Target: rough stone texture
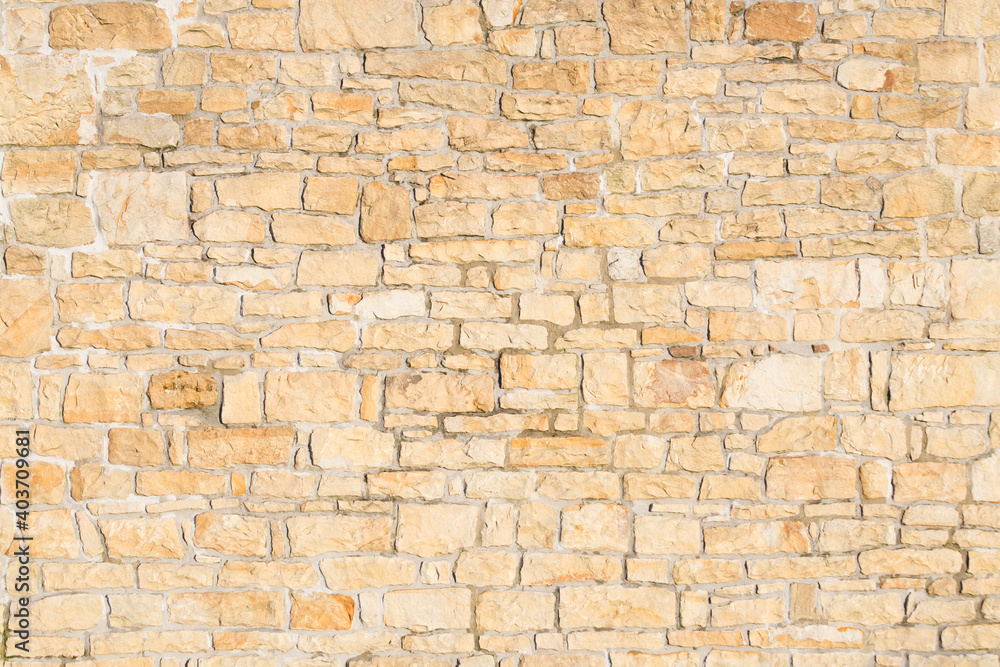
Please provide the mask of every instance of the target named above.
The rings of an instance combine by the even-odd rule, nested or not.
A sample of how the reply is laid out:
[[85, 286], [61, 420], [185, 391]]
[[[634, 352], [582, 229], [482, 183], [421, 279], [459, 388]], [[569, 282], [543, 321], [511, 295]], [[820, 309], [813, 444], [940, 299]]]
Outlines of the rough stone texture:
[[17, 429], [31, 433], [31, 652], [19, 652], [9, 631], [4, 659], [12, 665], [110, 667], [998, 667], [1000, 630], [1000, 4], [995, 0], [85, 0], [81, 3], [11, 2], [0, 8], [0, 521], [8, 630], [16, 630]]

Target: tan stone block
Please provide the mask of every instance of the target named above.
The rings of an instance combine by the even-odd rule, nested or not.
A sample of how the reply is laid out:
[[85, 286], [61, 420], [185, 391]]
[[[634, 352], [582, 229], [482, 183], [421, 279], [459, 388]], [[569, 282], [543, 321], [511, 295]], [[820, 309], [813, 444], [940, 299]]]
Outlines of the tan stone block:
[[169, 48], [172, 42], [167, 14], [162, 8], [122, 2], [57, 7], [50, 17], [50, 46], [57, 49], [116, 49], [149, 50]]
[[295, 51], [295, 29], [293, 17], [289, 14], [268, 13], [268, 14], [241, 13], [228, 16], [227, 23], [230, 43], [234, 49], [245, 50], [262, 50]]
[[32, 396], [34, 391], [34, 383], [31, 377], [31, 371], [28, 364], [8, 363], [0, 363], [0, 418], [5, 420], [26, 419], [30, 420], [33, 416]]
[[346, 421], [353, 418], [357, 409], [356, 376], [348, 374], [330, 371], [293, 372], [279, 371], [270, 371], [266, 374], [264, 383], [265, 413], [269, 421], [302, 421], [319, 422]]
[[771, 521], [767, 523], [749, 523], [728, 527], [705, 527], [704, 532], [705, 554], [765, 554], [788, 553], [805, 553], [809, 551], [809, 538], [804, 524], [793, 521]]
[[901, 176], [887, 181], [882, 191], [885, 199], [884, 215], [894, 217], [920, 217], [955, 212], [954, 182], [944, 174], [936, 173]]
[[675, 285], [618, 283], [612, 287], [613, 311], [615, 321], [622, 323], [666, 323], [681, 321], [682, 311], [680, 292]]
[[524, 62], [514, 65], [512, 69], [513, 81], [513, 88], [521, 90], [548, 90], [558, 92], [579, 94], [587, 92], [590, 87], [590, 74], [588, 62], [579, 60], [560, 60], [553, 62]]
[[634, 218], [565, 218], [564, 233], [566, 239], [566, 245], [572, 247], [614, 246], [633, 247], [645, 247], [655, 241], [655, 230], [648, 221]]
[[510, 465], [514, 467], [596, 467], [606, 465], [610, 462], [610, 446], [604, 440], [594, 437], [519, 437], [511, 441]]
[[7, 152], [0, 177], [5, 195], [20, 194], [69, 194], [74, 192], [76, 179], [77, 157], [75, 151], [63, 150], [30, 150], [14, 149]]
[[836, 418], [831, 416], [822, 416], [818, 417], [794, 417], [780, 420], [768, 431], [757, 436], [756, 447], [758, 452], [821, 451], [829, 451], [836, 448]]
[[500, 358], [501, 386], [505, 389], [517, 388], [530, 389], [573, 389], [579, 384], [576, 356], [570, 354], [550, 355], [504, 354]]
[[136, 494], [143, 496], [182, 495], [220, 495], [225, 494], [228, 488], [226, 476], [186, 470], [161, 470], [159, 471], [139, 471], [136, 475]]
[[807, 40], [816, 33], [816, 19], [814, 6], [805, 3], [768, 1], [756, 3], [749, 8], [745, 15], [746, 26], [745, 37], [749, 40], [767, 40], [801, 42]]
[[[610, 148], [613, 144], [610, 125], [605, 121], [571, 121], [542, 125], [536, 128], [534, 135], [535, 146], [540, 149], [557, 149], [582, 152]], [[558, 177], [547, 177], [547, 182]], [[582, 200], [593, 196], [580, 196]], [[577, 174], [582, 178], [585, 174]]]
[[433, 176], [430, 181], [430, 195], [435, 198], [458, 199], [479, 199], [498, 200], [510, 198], [525, 198], [534, 196], [538, 190], [537, 178], [527, 176], [501, 176], [478, 174], [462, 174], [448, 172]]
[[383, 621], [387, 627], [408, 629], [415, 632], [421, 632], [444, 629], [464, 629], [468, 627], [472, 611], [471, 591], [466, 588], [443, 588], [428, 590], [396, 590], [387, 592], [384, 596], [384, 612]]
[[962, 204], [965, 212], [969, 216], [979, 218], [1000, 213], [1000, 192], [997, 187], [1000, 180], [996, 174], [979, 172], [964, 175], [964, 187]]
[[847, 307], [858, 307], [859, 285], [853, 261], [816, 261], [800, 260], [794, 261], [760, 261], [757, 270], [757, 281], [758, 293], [765, 307], [781, 311], [787, 308], [804, 309]]
[[396, 540], [396, 549], [402, 553], [409, 553], [424, 557], [443, 555], [473, 546], [477, 537], [479, 516], [476, 506], [449, 504], [435, 504], [433, 505], [400, 505], [399, 510], [399, 524]]
[[703, 472], [723, 469], [725, 465], [725, 457], [722, 450], [722, 442], [718, 436], [710, 435], [705, 435], [694, 437], [675, 437], [671, 439], [667, 459], [668, 463], [690, 472]]
[[[746, 312], [712, 311], [709, 315], [709, 338], [713, 341], [744, 340], [767, 340], [780, 341], [788, 339], [788, 322], [782, 315], [762, 313]], [[691, 296], [689, 291], [689, 301]]]
[[303, 251], [299, 261], [296, 283], [299, 286], [343, 286], [348, 285], [371, 286], [376, 284], [379, 271], [379, 262], [378, 253], [373, 249], [365, 248], [357, 250], [350, 249], [331, 251]]
[[300, 9], [299, 24], [301, 45], [304, 51], [385, 48], [417, 46], [419, 39], [418, 27], [419, 15], [416, 2], [412, 0], [397, 2], [390, 0], [376, 0], [362, 7], [345, 0], [306, 0]]
[[856, 496], [857, 472], [854, 459], [834, 456], [782, 456], [769, 459], [766, 477], [766, 488], [768, 496], [785, 500], [819, 500], [829, 498], [852, 498]]
[[[350, 148], [355, 136], [355, 129], [347, 126], [312, 125], [301, 125], [292, 130], [292, 143], [293, 147], [300, 150], [324, 153], [340, 153], [345, 152]], [[282, 201], [290, 201], [292, 196], [290, 185], [288, 191], [282, 195]], [[275, 208], [296, 208], [298, 204], [297, 196], [295, 205], [280, 205]]]
[[921, 463], [906, 463], [896, 466], [893, 471], [893, 499], [899, 502], [909, 502], [921, 500], [933, 500], [945, 502], [958, 502], [965, 498], [968, 490], [967, 475], [967, 466], [959, 463], [919, 462]]
[[218, 381], [204, 374], [179, 371], [172, 371], [168, 373], [156, 374], [151, 377], [148, 392], [151, 406], [155, 409], [178, 409], [201, 408], [211, 405], [218, 399]]
[[262, 428], [209, 428], [193, 430], [188, 433], [189, 462], [195, 467], [210, 469], [222, 469], [244, 464], [261, 464], [274, 465], [286, 463], [289, 459], [294, 433], [294, 428], [274, 426]]
[[465, 86], [435, 83], [404, 82], [399, 83], [399, 94], [401, 102], [413, 102], [437, 106], [452, 110], [481, 114], [489, 114], [493, 112], [496, 99], [496, 91], [492, 88], [477, 86]]
[[400, 557], [378, 556], [349, 556], [341, 558], [325, 559], [320, 562], [320, 568], [328, 588], [335, 590], [346, 590], [366, 588], [380, 588], [384, 586], [403, 586], [413, 584], [417, 570], [414, 562]]
[[189, 234], [186, 178], [182, 172], [151, 173], [139, 172], [113, 172], [98, 174], [95, 180], [94, 201], [100, 224], [109, 243], [116, 245], [136, 245], [153, 241], [171, 241], [187, 239]]
[[[484, 204], [476, 203], [446, 202], [436, 202], [417, 206], [414, 210], [414, 215], [417, 233], [421, 238], [452, 236], [481, 236], [485, 234], [488, 209]], [[407, 226], [407, 237], [410, 230]]]
[[561, 530], [560, 541], [563, 547], [574, 550], [591, 551], [611, 551], [624, 553], [628, 551], [629, 537], [628, 514], [627, 508], [621, 505], [593, 503], [564, 507], [561, 513]]
[[951, 133], [939, 135], [935, 140], [936, 151], [939, 162], [945, 164], [968, 166], [1000, 166], [1000, 138], [994, 136]]
[[288, 533], [291, 555], [308, 557], [331, 552], [374, 551], [391, 551], [391, 519], [387, 516], [360, 516], [340, 515], [338, 516], [296, 516], [287, 520]]
[[294, 629], [317, 630], [346, 630], [351, 628], [355, 610], [355, 602], [353, 598], [346, 595], [325, 593], [321, 592], [309, 595], [301, 594], [292, 594], [292, 598], [290, 627]]
[[101, 596], [89, 594], [69, 594], [45, 597], [34, 601], [30, 609], [29, 622], [32, 628], [46, 634], [94, 629], [104, 618], [104, 608]]
[[805, 113], [827, 116], [845, 115], [848, 111], [847, 94], [825, 86], [801, 84], [791, 84], [770, 87], [761, 94], [761, 111], [765, 113], [777, 113], [782, 114]]
[[820, 600], [823, 616], [831, 622], [848, 622], [871, 626], [901, 623], [904, 616], [902, 597], [895, 593], [857, 594], [844, 593], [846, 594], [824, 594], [820, 596]]
[[657, 516], [635, 516], [635, 553], [640, 554], [663, 555], [691, 555], [701, 553], [701, 529], [698, 521], [691, 519], [681, 519]]
[[270, 532], [267, 519], [246, 517], [232, 514], [206, 513], [195, 515], [194, 545], [201, 548], [211, 549], [226, 554], [248, 556], [261, 558], [268, 554], [268, 536]]
[[359, 471], [375, 468], [391, 468], [395, 449], [393, 435], [365, 427], [351, 427], [344, 429], [317, 429], [313, 431], [310, 441], [310, 448], [313, 464], [326, 469]]
[[[662, 62], [655, 60], [596, 60], [595, 65], [595, 78], [597, 91], [601, 93], [612, 93], [622, 95], [656, 95], [662, 71]], [[603, 35], [601, 35], [600, 46], [597, 51], [603, 50]], [[559, 38], [559, 29], [557, 29], [557, 41]]]
[[560, 590], [559, 611], [559, 621], [562, 628], [660, 628], [674, 626], [676, 616], [676, 595], [673, 591], [652, 587], [627, 588], [611, 585], [569, 586]]
[[783, 125], [776, 119], [768, 118], [758, 119], [706, 119], [705, 124], [708, 136], [708, 147], [710, 151], [764, 152], [784, 150], [786, 141]]
[[736, 362], [731, 366], [726, 378], [720, 403], [721, 407], [741, 407], [753, 410], [778, 410], [788, 412], [812, 411], [820, 409], [822, 401], [820, 377], [821, 359], [794, 355], [773, 355], [757, 362]]
[[908, 454], [907, 430], [903, 421], [898, 417], [872, 414], [859, 416], [851, 415], [842, 418], [842, 429], [841, 442], [848, 453], [897, 459], [903, 458]]
[[1000, 9], [986, 0], [949, 0], [945, 7], [944, 28], [944, 34], [949, 36], [972, 37], [990, 37], [1000, 35]]
[[[7, 144], [29, 146], [92, 144], [96, 139], [94, 91], [89, 76], [84, 69], [85, 58], [78, 55], [52, 55], [27, 54], [6, 56], [0, 78], [0, 91], [11, 104], [0, 112], [0, 140]], [[87, 11], [87, 5], [80, 5], [74, 8], [60, 8], [65, 12]], [[139, 11], [163, 12], [159, 8], [143, 7]], [[119, 6], [127, 3], [112, 3]]]
[[491, 412], [495, 405], [493, 379], [484, 375], [467, 375], [436, 373], [419, 373], [413, 374], [388, 376], [386, 380], [386, 408], [404, 408], [420, 411], [453, 412]]
[[640, 2], [636, 0], [614, 0], [604, 6], [603, 10], [610, 34], [612, 52], [621, 55], [636, 55], [669, 52], [678, 53], [686, 50], [686, 34], [683, 23], [683, 7], [671, 0], [654, 0], [650, 2]]
[[449, 349], [453, 345], [454, 331], [454, 326], [445, 324], [404, 322], [404, 323], [377, 324], [365, 328], [362, 332], [362, 346], [369, 349], [400, 350], [411, 352], [424, 349], [430, 349], [442, 351]]
[[1000, 361], [991, 356], [928, 354], [894, 355], [889, 379], [890, 409], [895, 411], [931, 407], [947, 407], [992, 406], [1000, 395]]
[[117, 519], [99, 520], [98, 524], [103, 534], [109, 557], [117, 558], [166, 559], [184, 558], [186, 550], [177, 522], [173, 519], [144, 517], [137, 519]]
[[949, 100], [923, 100], [900, 96], [887, 96], [879, 97], [879, 116], [883, 121], [907, 127], [942, 128], [953, 128], [957, 125], [959, 114], [959, 106], [957, 101]]
[[482, 631], [509, 632], [521, 632], [553, 629], [555, 625], [556, 607], [555, 593], [519, 591], [485, 591], [477, 598], [476, 609], [476, 626]]
[[167, 596], [166, 603], [170, 622], [184, 625], [213, 626], [276, 627], [280, 625], [284, 610], [284, 595], [277, 591], [241, 591], [239, 592], [204, 592], [174, 593]]
[[136, 422], [143, 407], [142, 377], [128, 375], [113, 375], [82, 373], [72, 373], [65, 391], [63, 407], [63, 418], [66, 423], [83, 422]]
[[634, 101], [623, 104], [617, 116], [621, 128], [622, 155], [631, 160], [652, 157], [688, 153], [701, 150], [702, 134], [699, 123], [694, 122], [691, 106], [684, 103], [667, 103], [655, 101]]
[[299, 192], [300, 179], [297, 173], [258, 173], [215, 181], [220, 205], [239, 208], [254, 207], [269, 211], [277, 209], [298, 209], [302, 205]]
[[18, 241], [24, 243], [62, 248], [75, 246], [88, 245], [96, 239], [96, 230], [90, 210], [82, 200], [50, 197], [37, 197], [12, 200], [10, 206], [11, 218]]
[[[74, 500], [80, 500], [96, 498], [124, 498], [130, 495], [132, 490], [132, 474], [126, 470], [114, 469], [109, 469], [100, 464], [78, 464], [71, 469], [70, 476], [72, 487], [72, 496]], [[36, 482], [39, 475], [34, 474]]]

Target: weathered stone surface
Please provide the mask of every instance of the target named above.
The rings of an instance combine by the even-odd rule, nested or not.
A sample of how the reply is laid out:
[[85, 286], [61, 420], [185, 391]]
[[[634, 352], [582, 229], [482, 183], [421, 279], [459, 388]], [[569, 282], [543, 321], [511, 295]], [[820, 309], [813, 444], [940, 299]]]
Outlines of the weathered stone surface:
[[891, 410], [902, 410], [931, 407], [986, 406], [993, 405], [1000, 396], [1000, 360], [993, 356], [982, 356], [935, 354], [899, 354], [893, 356], [889, 378], [890, 404]]
[[199, 468], [216, 469], [229, 468], [244, 464], [257, 464], [276, 465], [288, 461], [294, 437], [294, 430], [288, 427], [266, 427], [264, 428], [210, 428], [191, 431], [188, 435], [189, 460], [192, 466]]
[[355, 377], [349, 374], [330, 371], [311, 371], [303, 372], [269, 371], [264, 380], [265, 413], [269, 421], [308, 421], [315, 422], [346, 421], [353, 417], [357, 408], [356, 386]]
[[829, 498], [853, 498], [856, 494], [857, 473], [854, 460], [846, 457], [815, 455], [817, 456], [786, 456], [770, 458], [766, 475], [766, 491], [768, 496], [785, 500], [819, 500]]
[[666, 103], [654, 101], [638, 101], [624, 104], [618, 113], [618, 120], [622, 130], [622, 154], [627, 159], [636, 159], [694, 152], [701, 149], [702, 133], [699, 125], [694, 122], [692, 110], [688, 104], [680, 103]]
[[365, 186], [362, 194], [360, 232], [361, 238], [368, 243], [407, 238], [411, 237], [412, 229], [410, 214], [410, 198], [407, 188], [375, 182]]
[[[6, 103], [0, 107], [0, 143], [28, 146], [42, 146], [92, 144], [96, 138], [94, 90], [89, 76], [85, 70], [86, 59], [77, 55], [32, 55], [11, 55], [0, 57], [0, 94]], [[60, 8], [73, 11], [70, 7]]]
[[186, 179], [183, 173], [176, 172], [162, 173], [117, 172], [98, 175], [93, 195], [99, 222], [109, 244], [116, 245], [135, 245], [156, 241], [173, 241], [187, 239], [189, 234], [187, 215]]
[[166, 12], [161, 7], [124, 2], [109, 2], [87, 5], [83, 4], [56, 7], [50, 16], [49, 30], [50, 36], [49, 45], [57, 49], [115, 49], [152, 50], [168, 48], [173, 44]]
[[301, 44], [304, 51], [384, 48], [417, 46], [419, 40], [418, 29], [419, 14], [416, 2], [412, 0], [376, 0], [362, 7], [347, 0], [306, 0], [301, 6], [299, 22]]
[[809, 412], [821, 409], [822, 391], [820, 379], [821, 363], [818, 358], [784, 354], [771, 356], [759, 361], [734, 363], [727, 373], [720, 402], [722, 407], [739, 407], [757, 410], [772, 410], [788, 412]]
[[215, 667], [605, 667], [853, 666], [998, 667], [1000, 604], [1000, 360], [1000, 11], [991, 0], [225, 0], [17, 4], [1, 9], [0, 92], [0, 548], [16, 561], [21, 476], [28, 471], [32, 564], [8, 568], [8, 594], [32, 596], [30, 658], [37, 664], [86, 660], [93, 667], [175, 667], [190, 659]]
[[63, 248], [90, 244], [96, 237], [96, 230], [91, 212], [82, 200], [48, 197], [29, 198], [11, 201], [10, 211], [18, 242]]
[[46, 281], [33, 279], [15, 279], [6, 277], [0, 280], [0, 354], [9, 357], [25, 357], [50, 350], [53, 318], [53, 304]]
[[611, 49], [613, 53], [627, 55], [668, 52], [683, 52], [686, 48], [686, 37], [683, 23], [684, 5], [676, 0], [612, 0], [604, 5], [603, 10], [611, 39]]
[[745, 14], [746, 27], [744, 36], [749, 40], [767, 40], [801, 42], [807, 40], [816, 33], [816, 19], [814, 6], [805, 3], [768, 0], [750, 5]]

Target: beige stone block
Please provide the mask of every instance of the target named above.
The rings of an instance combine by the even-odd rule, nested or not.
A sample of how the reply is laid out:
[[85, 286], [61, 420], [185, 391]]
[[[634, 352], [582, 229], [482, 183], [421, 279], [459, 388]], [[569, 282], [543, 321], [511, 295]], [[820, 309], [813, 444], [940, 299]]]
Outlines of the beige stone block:
[[420, 411], [453, 412], [490, 412], [496, 403], [493, 396], [494, 384], [490, 377], [483, 375], [467, 375], [436, 373], [419, 373], [403, 375], [390, 375], [386, 381], [386, 407], [390, 409], [395, 408], [404, 408]]
[[243, 591], [239, 592], [206, 592], [174, 593], [167, 596], [166, 604], [170, 621], [183, 625], [210, 626], [279, 627], [284, 610], [283, 595], [277, 591]]
[[836, 448], [837, 419], [832, 416], [820, 416], [818, 417], [793, 417], [780, 420], [768, 431], [757, 436], [756, 447], [758, 452], [768, 453], [775, 452], [830, 451]]
[[921, 462], [917, 463], [906, 463], [896, 466], [893, 471], [893, 499], [899, 502], [911, 502], [921, 500], [934, 500], [944, 502], [958, 502], [966, 497], [968, 489], [966, 465], [957, 463], [931, 462]]
[[389, 0], [377, 0], [362, 7], [345, 0], [307, 0], [300, 9], [299, 24], [301, 45], [304, 51], [412, 47], [418, 45], [419, 35], [418, 29], [419, 13], [415, 0], [396, 2]]
[[561, 514], [561, 530], [560, 541], [563, 547], [574, 550], [591, 551], [612, 551], [624, 553], [628, 550], [629, 537], [628, 512], [625, 506], [611, 504], [590, 503], [564, 507]]
[[521, 632], [553, 629], [555, 627], [556, 601], [554, 593], [521, 591], [485, 591], [477, 598], [476, 609], [476, 625], [480, 630], [499, 632]]
[[721, 407], [741, 407], [754, 410], [776, 410], [788, 412], [811, 411], [820, 409], [822, 401], [820, 379], [821, 359], [794, 355], [773, 355], [759, 361], [734, 363], [727, 374], [720, 403]]
[[268, 546], [267, 542], [269, 533], [267, 519], [245, 517], [237, 515], [213, 513], [200, 513], [195, 518], [194, 544], [198, 547], [210, 549], [226, 554], [256, 557], [265, 557], [268, 553]]
[[891, 411], [930, 407], [992, 406], [1000, 394], [1000, 362], [991, 356], [928, 354], [893, 355], [889, 380]]
[[399, 510], [399, 525], [396, 540], [396, 548], [403, 553], [409, 553], [424, 557], [443, 555], [473, 546], [477, 537], [479, 521], [479, 512], [475, 506], [454, 504], [435, 504], [431, 505], [400, 505]]
[[353, 375], [331, 371], [308, 371], [304, 372], [270, 371], [264, 377], [265, 416], [271, 421], [308, 421], [315, 422], [348, 421], [355, 415], [357, 408], [357, 398], [356, 379]]
[[182, 558], [187, 551], [177, 522], [169, 518], [146, 518], [136, 519], [117, 519], [99, 520], [98, 524], [103, 535], [109, 556], [117, 558], [170, 559]]
[[654, 587], [625, 588], [613, 585], [569, 586], [560, 590], [559, 611], [559, 621], [562, 628], [659, 628], [674, 626], [676, 617], [676, 594], [672, 591]]
[[815, 455], [813, 456], [790, 456], [774, 457], [769, 460], [766, 476], [766, 490], [768, 496], [785, 500], [819, 500], [829, 498], [846, 499], [856, 497], [857, 471], [854, 459], [845, 457]]
[[351, 596], [319, 592], [310, 595], [302, 594], [292, 594], [292, 602], [290, 616], [290, 627], [294, 629], [317, 630], [346, 630], [351, 628], [355, 610], [355, 601]]
[[387, 592], [384, 596], [384, 612], [383, 621], [387, 627], [408, 629], [415, 632], [421, 632], [445, 629], [464, 629], [468, 627], [472, 612], [471, 590], [465, 588], [443, 588], [428, 590], [396, 590]]
[[701, 150], [702, 134], [699, 123], [694, 122], [691, 106], [684, 103], [667, 103], [655, 101], [635, 101], [624, 104], [619, 111], [618, 121], [621, 127], [622, 155], [631, 160], [651, 157], [689, 153]]
[[195, 467], [209, 469], [225, 469], [244, 464], [269, 465], [283, 464], [288, 461], [295, 433], [292, 427], [270, 426], [262, 428], [221, 428], [215, 427], [193, 430], [188, 433], [187, 439], [190, 464]]
[[113, 2], [88, 5], [59, 6], [50, 18], [50, 46], [59, 49], [120, 49], [153, 50], [171, 47], [171, 35], [166, 12], [158, 7], [131, 4], [126, 2]]
[[392, 542], [391, 534], [392, 528], [391, 519], [387, 516], [358, 516], [348, 515], [326, 516], [307, 516], [294, 516], [286, 521], [291, 555], [295, 557], [310, 557], [331, 552], [390, 551]]
[[610, 446], [602, 439], [594, 437], [521, 437], [511, 440], [510, 465], [516, 467], [593, 467], [606, 465], [610, 459]]

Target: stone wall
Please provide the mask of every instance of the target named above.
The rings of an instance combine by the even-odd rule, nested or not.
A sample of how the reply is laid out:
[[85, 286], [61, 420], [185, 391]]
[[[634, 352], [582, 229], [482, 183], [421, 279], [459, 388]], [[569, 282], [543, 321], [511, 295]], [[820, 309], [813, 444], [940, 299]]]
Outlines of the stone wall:
[[[83, 3], [4, 2], [0, 87], [0, 220], [5, 241], [0, 289], [0, 546], [9, 546], [15, 531], [15, 428], [32, 428], [32, 666], [69, 662], [95, 667], [729, 667], [997, 667], [1000, 663], [1000, 403], [1000, 1], [990, 0], [167, 0]], [[7, 602], [15, 603], [15, 563], [6, 558]], [[23, 658], [8, 633], [7, 656]]]

